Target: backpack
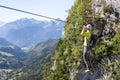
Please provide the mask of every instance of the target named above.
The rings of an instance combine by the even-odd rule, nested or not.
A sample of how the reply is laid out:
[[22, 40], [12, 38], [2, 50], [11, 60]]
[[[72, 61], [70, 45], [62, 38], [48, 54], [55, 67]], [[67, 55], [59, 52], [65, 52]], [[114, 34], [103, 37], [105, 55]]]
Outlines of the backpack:
[[90, 48], [92, 48], [96, 46], [97, 40], [97, 35], [93, 34], [92, 33], [91, 38], [89, 44]]

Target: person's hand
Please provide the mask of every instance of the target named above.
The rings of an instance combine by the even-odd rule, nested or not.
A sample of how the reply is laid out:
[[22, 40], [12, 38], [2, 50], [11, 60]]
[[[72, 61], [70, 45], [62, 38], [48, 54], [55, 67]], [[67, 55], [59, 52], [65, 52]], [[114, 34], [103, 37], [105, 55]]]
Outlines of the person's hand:
[[84, 24], [83, 29], [85, 32], [86, 27]]
[[87, 29], [85, 25], [84, 27], [84, 31], [85, 33], [88, 29], [88, 27]]

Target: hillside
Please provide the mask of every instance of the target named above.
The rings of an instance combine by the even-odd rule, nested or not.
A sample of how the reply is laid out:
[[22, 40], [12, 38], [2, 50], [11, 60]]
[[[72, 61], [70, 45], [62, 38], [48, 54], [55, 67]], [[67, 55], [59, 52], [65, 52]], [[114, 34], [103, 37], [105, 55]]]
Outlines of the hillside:
[[[22, 80], [32, 80], [37, 79], [42, 80], [42, 72], [41, 74], [43, 66], [43, 65], [48, 62], [49, 62], [50, 58], [50, 57], [54, 51], [57, 45], [58, 41], [59, 40], [54, 40], [50, 39], [52, 40], [45, 41], [37, 44], [36, 46], [32, 47], [28, 53], [29, 53], [28, 57], [26, 57], [27, 59], [27, 61], [26, 61], [28, 65], [24, 66], [23, 68], [16, 71], [12, 73], [11, 74], [9, 78], [11, 79]], [[36, 77], [33, 77], [34, 76]]]
[[24, 18], [11, 22], [7, 23], [1, 27], [0, 28], [0, 36], [4, 38], [10, 42], [18, 46], [23, 48], [24, 47], [29, 47], [34, 45], [40, 42], [45, 41], [51, 39], [58, 39], [62, 37], [62, 32], [64, 23], [63, 22], [51, 21], [40, 21], [33, 19]]
[[2, 38], [0, 38], [0, 69], [11, 69], [15, 68], [13, 69], [17, 68], [22, 67], [23, 63], [21, 59], [21, 61], [19, 60], [26, 56], [26, 54], [18, 47], [9, 42]]
[[[46, 63], [47, 67], [45, 69], [44, 67], [43, 76], [43, 80], [119, 80], [120, 78], [120, 59], [119, 61], [120, 56], [120, 52], [119, 48], [120, 44], [120, 40], [119, 36], [120, 36], [119, 21], [117, 22], [115, 22], [115, 26], [117, 27], [117, 32], [115, 36], [109, 39], [108, 43], [104, 41], [104, 38], [109, 38], [110, 34], [109, 36], [97, 37], [96, 41], [95, 42], [96, 45], [94, 46], [89, 54], [86, 59], [88, 60], [89, 71], [86, 72], [86, 66], [82, 57], [83, 55], [83, 38], [80, 33], [81, 33], [83, 25], [90, 21], [93, 22], [95, 21], [94, 26], [94, 35], [98, 36], [99, 30], [100, 28], [101, 30], [101, 25], [104, 23], [108, 25], [110, 23], [101, 17], [101, 13], [96, 14], [98, 13], [93, 14], [94, 11], [98, 9], [103, 9], [105, 13], [107, 10], [104, 4], [106, 4], [101, 2], [101, 4], [98, 2], [102, 1], [106, 1], [104, 0], [94, 0], [100, 5], [97, 5], [94, 7], [92, 6], [93, 4], [92, 0], [76, 0], [75, 4], [74, 5], [70, 11], [67, 20], [68, 21], [65, 25], [65, 34], [61, 41], [59, 41], [57, 48], [54, 55], [51, 59], [52, 63], [51, 65], [47, 64]], [[51, 68], [54, 67], [54, 72], [51, 72]], [[104, 6], [101, 8], [97, 8], [96, 6]], [[114, 23], [114, 22], [111, 21], [111, 23]], [[113, 4], [115, 3], [110, 3]], [[94, 8], [93, 10], [91, 9]]]
[[30, 49], [28, 53], [29, 53], [29, 57], [31, 58], [35, 58], [36, 59], [43, 55], [45, 55], [54, 51], [57, 45], [58, 41], [59, 40], [49, 39], [51, 40], [44, 41], [39, 43], [33, 47], [31, 48]]
[[3, 73], [1, 74], [0, 75], [0, 80], [5, 78], [7, 74], [13, 70], [15, 70], [24, 66], [25, 65], [23, 59], [26, 55], [20, 48], [15, 45], [14, 45], [11, 43], [2, 38], [0, 38], [0, 73]]

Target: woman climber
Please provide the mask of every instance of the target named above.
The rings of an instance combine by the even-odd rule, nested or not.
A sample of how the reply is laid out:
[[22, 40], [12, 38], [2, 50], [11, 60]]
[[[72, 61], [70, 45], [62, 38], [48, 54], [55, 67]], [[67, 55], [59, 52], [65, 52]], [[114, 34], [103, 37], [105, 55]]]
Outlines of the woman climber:
[[88, 52], [89, 54], [89, 49], [91, 48], [89, 48], [91, 36], [92, 34], [92, 25], [90, 24], [85, 25], [87, 26], [83, 26], [83, 30], [82, 30], [81, 34], [84, 38], [84, 46], [83, 55], [83, 59], [85, 63], [87, 70], [85, 71], [89, 71], [88, 62], [87, 64], [86, 56]]

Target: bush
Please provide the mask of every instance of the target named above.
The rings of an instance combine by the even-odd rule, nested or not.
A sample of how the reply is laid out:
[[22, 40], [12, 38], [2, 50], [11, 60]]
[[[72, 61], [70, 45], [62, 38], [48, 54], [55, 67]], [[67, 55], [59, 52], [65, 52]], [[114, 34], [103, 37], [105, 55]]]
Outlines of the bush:
[[104, 13], [108, 12], [110, 7], [108, 6], [110, 5], [108, 5], [104, 7], [103, 10]]

